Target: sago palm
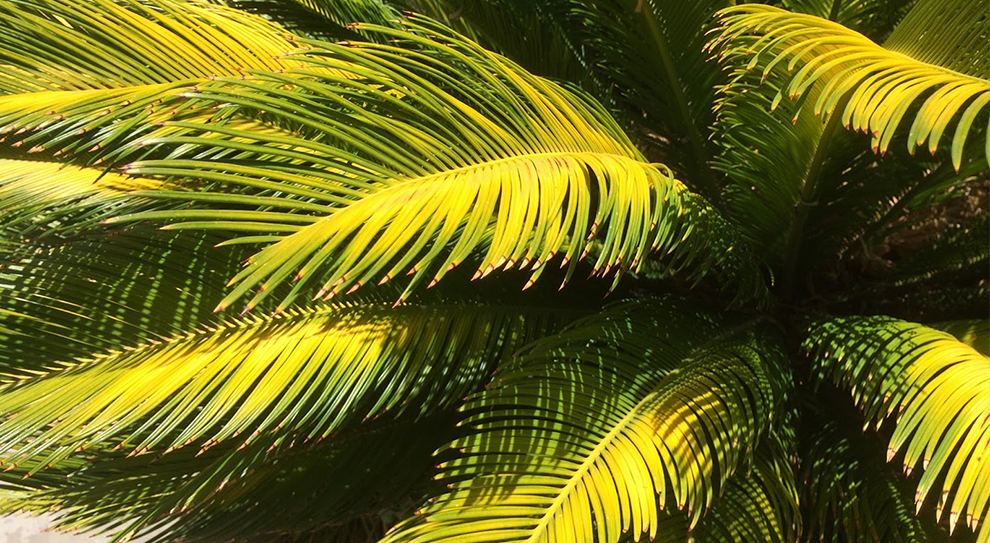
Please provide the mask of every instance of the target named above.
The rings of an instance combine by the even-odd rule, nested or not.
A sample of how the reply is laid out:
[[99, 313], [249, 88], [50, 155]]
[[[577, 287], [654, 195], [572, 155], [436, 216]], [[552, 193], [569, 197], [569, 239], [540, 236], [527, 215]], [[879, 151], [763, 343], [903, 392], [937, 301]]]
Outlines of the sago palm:
[[55, 512], [61, 527], [164, 541], [604, 542], [627, 541], [990, 541], [990, 363], [988, 352], [988, 11], [980, 0], [786, 0], [774, 6], [717, 0], [439, 0], [384, 3], [378, 0], [6, 0], [0, 11], [0, 512]]

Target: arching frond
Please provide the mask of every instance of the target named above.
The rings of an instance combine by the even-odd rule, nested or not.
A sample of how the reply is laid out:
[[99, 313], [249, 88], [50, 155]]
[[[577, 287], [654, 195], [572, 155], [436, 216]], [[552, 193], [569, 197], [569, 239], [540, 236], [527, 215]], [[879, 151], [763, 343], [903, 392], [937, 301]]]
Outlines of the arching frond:
[[889, 420], [895, 425], [890, 441], [889, 458], [904, 451], [904, 470], [909, 474], [920, 465], [925, 470], [919, 482], [915, 501], [919, 509], [939, 481], [943, 481], [938, 503], [938, 519], [946, 509], [950, 531], [960, 522], [980, 532], [983, 541], [990, 533], [983, 524], [990, 510], [990, 419], [986, 415], [990, 410], [990, 359], [945, 333], [924, 326], [885, 317], [835, 319], [812, 326], [804, 345], [815, 361], [820, 377], [850, 389], [857, 404], [863, 409], [867, 423], [879, 426]]
[[923, 100], [907, 135], [907, 148], [912, 151], [927, 139], [931, 152], [937, 148], [944, 132], [954, 126], [951, 142], [952, 161], [957, 170], [961, 165], [965, 140], [972, 134], [979, 134], [988, 144], [986, 155], [990, 158], [990, 141], [985, 130], [973, 125], [977, 116], [985, 115], [990, 97], [990, 81], [986, 80], [985, 66], [990, 54], [986, 39], [978, 36], [985, 31], [987, 14], [981, 2], [970, 0], [953, 1], [958, 10], [950, 10], [938, 1], [921, 2], [913, 11], [930, 10], [953, 14], [953, 21], [931, 27], [927, 21], [910, 25], [914, 32], [926, 32], [933, 41], [936, 34], [952, 37], [955, 47], [939, 47], [946, 54], [928, 58], [922, 49], [901, 46], [904, 35], [912, 32], [898, 29], [890, 39], [892, 50], [881, 47], [865, 37], [838, 24], [815, 17], [787, 12], [773, 7], [749, 4], [722, 11], [722, 32], [718, 40], [730, 40], [732, 48], [753, 52], [750, 67], [755, 66], [763, 55], [773, 59], [764, 70], [769, 72], [777, 63], [786, 63], [789, 70], [799, 68], [785, 89], [778, 94], [778, 101], [785, 92], [792, 98], [803, 94], [819, 80], [825, 86], [815, 102], [815, 112], [831, 113], [842, 100], [849, 100], [839, 111], [844, 125], [873, 134], [874, 149], [884, 151], [913, 104]]
[[0, 11], [0, 94], [28, 93], [47, 90], [96, 89], [121, 88], [240, 75], [243, 71], [256, 69], [273, 71], [294, 65], [279, 55], [295, 48], [292, 35], [263, 18], [203, 0], [95, 0], [84, 2], [65, 0], [22, 0], [2, 4]]
[[[397, 526], [384, 541], [504, 541], [590, 542], [617, 540], [622, 531], [656, 534], [659, 510], [685, 507], [693, 525], [703, 514], [772, 417], [784, 382], [776, 348], [743, 332], [742, 337], [717, 339], [708, 346], [700, 345], [712, 325], [692, 319], [659, 320], [639, 304], [617, 307], [527, 349], [512, 366], [499, 373], [491, 389], [468, 402], [464, 424], [471, 434], [449, 445], [462, 454], [441, 466], [441, 477], [451, 491], [436, 497], [417, 516]], [[636, 320], [621, 313], [636, 309]]]
[[139, 453], [154, 449], [181, 447], [207, 438], [211, 443], [243, 435], [247, 441], [259, 433], [280, 430], [304, 432], [310, 438], [323, 438], [347, 422], [409, 407], [423, 413], [451, 406], [480, 386], [498, 363], [523, 345], [555, 329], [569, 312], [446, 304], [391, 309], [381, 305], [357, 304], [288, 311], [277, 317], [256, 317], [226, 321], [170, 338], [145, 342], [76, 362], [67, 369], [4, 388], [0, 403], [0, 412], [8, 414], [0, 424], [0, 455], [7, 464], [40, 455], [51, 465], [76, 451], [119, 436], [119, 446]]
[[[178, 112], [163, 128], [151, 123], [137, 100], [89, 123], [82, 148], [113, 134], [116, 161], [158, 154], [125, 166], [125, 173], [213, 182], [218, 188], [203, 196], [217, 209], [136, 214], [117, 217], [114, 221], [171, 220], [167, 228], [211, 228], [250, 234], [234, 242], [269, 242], [231, 282], [235, 287], [220, 305], [226, 307], [253, 290], [247, 309], [253, 308], [279, 284], [295, 280], [295, 286], [279, 308], [284, 310], [310, 283], [320, 283], [319, 297], [327, 298], [371, 282], [384, 282], [406, 273], [413, 275], [404, 296], [424, 280], [439, 281], [452, 267], [474, 260], [479, 275], [516, 267], [531, 270], [534, 281], [556, 254], [570, 269], [591, 250], [596, 274], [637, 268], [649, 251], [669, 254], [675, 269], [687, 268], [697, 275], [718, 267], [743, 271], [742, 297], [756, 296], [763, 283], [734, 232], [703, 199], [691, 193], [663, 167], [647, 163], [601, 107], [554, 84], [523, 72], [510, 62], [424, 21], [409, 23], [411, 32], [368, 27], [404, 45], [312, 43], [317, 48], [300, 58], [315, 68], [281, 74], [257, 72], [248, 80], [217, 80], [163, 99], [157, 109]], [[299, 135], [246, 133], [219, 121], [234, 113], [267, 120]], [[243, 195], [227, 196], [220, 192], [238, 186], [259, 195], [277, 191], [286, 203], [245, 209]], [[140, 146], [126, 146], [131, 123], [157, 134], [139, 139]], [[67, 115], [44, 130], [71, 130], [81, 119]], [[324, 213], [298, 212], [299, 201], [326, 206]], [[216, 107], [215, 122], [204, 123], [201, 112]], [[347, 69], [361, 79], [332, 76], [336, 69]], [[90, 119], [93, 105], [86, 103], [82, 119]], [[25, 118], [45, 110], [32, 105], [34, 113], [15, 113]]]

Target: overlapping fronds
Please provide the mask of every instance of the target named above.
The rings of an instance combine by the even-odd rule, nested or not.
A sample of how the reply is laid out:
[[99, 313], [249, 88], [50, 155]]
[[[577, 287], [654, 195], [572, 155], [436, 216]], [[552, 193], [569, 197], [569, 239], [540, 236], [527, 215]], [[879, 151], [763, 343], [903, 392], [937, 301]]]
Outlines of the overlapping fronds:
[[884, 464], [880, 449], [871, 449], [865, 439], [847, 434], [833, 421], [817, 428], [809, 438], [808, 450], [803, 456], [802, 476], [806, 484], [803, 489], [806, 532], [807, 541], [829, 542], [841, 540], [853, 543], [871, 543], [879, 541], [895, 543], [921, 543], [933, 540], [916, 515], [909, 493], [901, 489], [907, 484], [896, 472]]
[[784, 0], [780, 5], [790, 11], [808, 14], [834, 21], [862, 34], [879, 43], [888, 36], [896, 25], [910, 9], [915, 0], [849, 0], [837, 2], [833, 0]]
[[886, 420], [894, 424], [888, 459], [904, 451], [904, 469], [909, 474], [920, 465], [925, 470], [918, 483], [915, 502], [919, 510], [938, 482], [942, 483], [936, 511], [940, 520], [944, 509], [948, 512], [948, 524], [951, 531], [960, 522], [978, 531], [980, 541], [990, 540], [990, 531], [983, 525], [990, 508], [990, 416], [990, 359], [948, 334], [920, 325], [885, 317], [837, 318], [813, 325], [804, 344], [815, 361], [821, 379], [832, 381], [851, 391], [856, 402], [863, 410], [868, 425], [882, 425]]
[[791, 440], [771, 431], [760, 443], [753, 455], [752, 465], [744, 473], [740, 470], [726, 484], [724, 492], [706, 516], [702, 519], [693, 535], [695, 540], [716, 543], [730, 543], [743, 541], [777, 543], [783, 543], [797, 541], [802, 532], [802, 521], [798, 506], [798, 492], [791, 458], [794, 453], [784, 442]]
[[[804, 208], [814, 204], [817, 194], [816, 186], [821, 176], [827, 148], [834, 130], [814, 114], [808, 102], [786, 102], [778, 104], [773, 102], [773, 94], [787, 84], [787, 76], [780, 70], [773, 70], [764, 77], [744, 67], [749, 58], [737, 50], [728, 49], [721, 62], [729, 75], [729, 82], [721, 87], [715, 110], [716, 114], [713, 137], [721, 151], [713, 161], [713, 167], [725, 174], [730, 182], [725, 189], [724, 200], [734, 219], [752, 240], [767, 253], [783, 253], [796, 218], [795, 208]], [[813, 87], [808, 93], [813, 99], [818, 89]]]
[[206, 439], [211, 443], [240, 436], [243, 442], [260, 433], [280, 430], [305, 432], [309, 439], [326, 436], [347, 422], [401, 409], [408, 403], [421, 413], [450, 406], [478, 388], [500, 361], [529, 341], [543, 336], [565, 321], [567, 312], [446, 304], [391, 309], [386, 305], [353, 304], [288, 311], [276, 317], [253, 317], [225, 321], [161, 341], [155, 340], [78, 361], [71, 368], [4, 388], [0, 403], [0, 412], [7, 414], [0, 424], [0, 456], [7, 465], [40, 455], [50, 465], [79, 450], [119, 437], [118, 446], [137, 453], [179, 447]]
[[[785, 93], [792, 98], [802, 95], [813, 85], [821, 81], [822, 91], [813, 104], [817, 113], [832, 113], [842, 101], [849, 100], [839, 111], [843, 124], [851, 128], [872, 133], [874, 150], [884, 151], [897, 131], [906, 133], [907, 147], [911, 151], [927, 140], [929, 149], [934, 152], [946, 131], [951, 130], [951, 155], [955, 168], [961, 167], [965, 140], [973, 133], [986, 140], [986, 155], [990, 158], [990, 141], [985, 130], [973, 123], [977, 117], [986, 114], [990, 100], [990, 81], [986, 80], [985, 67], [990, 47], [984, 33], [987, 15], [982, 3], [974, 0], [959, 0], [952, 3], [958, 10], [950, 10], [937, 1], [920, 2], [914, 10], [929, 9], [950, 13], [964, 23], [929, 26], [929, 22], [911, 24], [912, 31], [897, 29], [891, 39], [893, 50], [885, 49], [858, 33], [825, 19], [752, 4], [725, 9], [721, 14], [721, 33], [716, 41], [730, 40], [730, 46], [753, 54], [749, 66], [756, 66], [764, 56], [773, 59], [766, 64], [765, 73], [778, 64], [786, 64], [789, 70], [797, 69], [788, 85], [778, 93], [778, 102]], [[927, 57], [921, 50], [895, 46], [905, 40], [898, 35], [925, 32], [932, 44], [961, 31], [963, 37], [951, 48], [933, 48], [945, 53]], [[914, 118], [909, 130], [902, 123], [913, 110]], [[916, 102], [921, 102], [920, 108], [911, 109]]]
[[294, 48], [292, 35], [263, 18], [211, 2], [195, 0], [96, 0], [84, 2], [65, 0], [20, 0], [0, 4], [0, 94], [28, 93], [47, 90], [98, 89], [119, 88], [221, 77], [239, 76], [245, 69], [278, 70], [294, 64], [278, 56]]
[[574, 325], [571, 329], [528, 348], [509, 368], [499, 373], [490, 390], [469, 400], [463, 423], [471, 432], [449, 446], [462, 454], [442, 464], [440, 477], [451, 491], [436, 497], [416, 517], [397, 526], [384, 541], [523, 541], [572, 542], [617, 541], [622, 532], [656, 535], [659, 511], [670, 508], [686, 509], [692, 525], [699, 520], [772, 419], [787, 379], [780, 371], [780, 354], [747, 331], [700, 345], [714, 331], [711, 323], [693, 318], [658, 319], [639, 303], [618, 307]]
[[131, 196], [130, 192], [146, 190], [181, 189], [181, 187], [168, 187], [160, 181], [131, 177], [90, 168], [82, 168], [56, 163], [0, 159], [0, 207], [3, 211], [0, 217], [0, 235], [11, 241], [25, 242], [50, 235], [65, 236], [80, 231], [114, 215], [144, 211], [153, 206], [154, 201], [148, 198]]
[[23, 379], [73, 364], [77, 358], [88, 358], [95, 354], [184, 335], [202, 325], [214, 322], [212, 310], [223, 297], [227, 278], [239, 268], [240, 261], [250, 255], [239, 248], [213, 248], [224, 238], [199, 234], [179, 237], [148, 228], [121, 231], [105, 230], [98, 236], [90, 228], [67, 242], [50, 245], [41, 242], [12, 244], [0, 256], [0, 343], [0, 382]]
[[[411, 32], [369, 27], [403, 45], [312, 43], [315, 49], [299, 57], [313, 67], [284, 73], [256, 72], [247, 80], [220, 80], [199, 84], [172, 97], [132, 96], [126, 106], [106, 112], [100, 108], [123, 99], [123, 95], [101, 96], [80, 103], [80, 113], [62, 112], [63, 119], [43, 121], [46, 132], [70, 131], [73, 149], [97, 148], [105, 137], [113, 140], [115, 149], [106, 156], [118, 161], [155, 155], [126, 165], [124, 173], [212, 182], [218, 184], [201, 198], [219, 209], [133, 214], [114, 219], [172, 221], [168, 228], [206, 228], [247, 233], [233, 242], [269, 242], [232, 281], [233, 290], [221, 305], [222, 309], [254, 289], [245, 309], [252, 309], [282, 282], [296, 281], [279, 308], [284, 310], [306, 285], [319, 281], [324, 299], [371, 282], [383, 282], [407, 273], [413, 275], [402, 298], [428, 277], [435, 282], [464, 261], [476, 263], [479, 276], [516, 266], [533, 271], [533, 281], [556, 254], [571, 268], [592, 249], [595, 274], [638, 267], [648, 252], [670, 253], [676, 269], [689, 268], [698, 275], [716, 267], [742, 271], [742, 298], [757, 295], [763, 284], [734, 232], [703, 199], [691, 193], [663, 167], [647, 163], [601, 107], [554, 84], [521, 71], [510, 62], [425, 21], [409, 23]], [[246, 132], [226, 125], [224, 119], [232, 115], [261, 119], [296, 134]], [[21, 105], [7, 123], [36, 122], [48, 105]], [[174, 119], [159, 127], [144, 106], [154, 97], [157, 109]], [[268, 195], [276, 190], [284, 205], [270, 199], [252, 208], [244, 195]], [[348, 69], [353, 78], [333, 76], [335, 69]], [[303, 207], [312, 204], [325, 206], [322, 213]], [[86, 122], [87, 132], [78, 136], [79, 122]], [[202, 120], [205, 110], [214, 112], [208, 123]]]

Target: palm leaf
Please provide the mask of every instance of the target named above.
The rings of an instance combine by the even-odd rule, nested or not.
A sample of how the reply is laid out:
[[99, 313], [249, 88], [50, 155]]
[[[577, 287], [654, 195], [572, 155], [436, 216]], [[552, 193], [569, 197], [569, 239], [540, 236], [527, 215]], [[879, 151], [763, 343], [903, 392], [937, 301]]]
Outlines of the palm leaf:
[[7, 464], [42, 455], [52, 465], [75, 451], [120, 436], [118, 445], [138, 453], [162, 447], [175, 448], [206, 439], [211, 443], [240, 436], [249, 441], [258, 434], [282, 429], [306, 431], [309, 439], [324, 437], [347, 422], [411, 406], [423, 413], [454, 405], [464, 396], [476, 390], [499, 361], [529, 341], [554, 329], [563, 315], [551, 310], [520, 311], [492, 307], [480, 312], [475, 304], [416, 306], [391, 309], [378, 303], [293, 309], [273, 318], [257, 317], [225, 321], [172, 337], [131, 346], [76, 362], [68, 369], [5, 388], [0, 403], [0, 412], [8, 414], [0, 424], [0, 454]]
[[848, 0], [844, 1], [824, 0], [785, 0], [780, 6], [793, 12], [804, 13], [833, 21], [858, 32], [879, 43], [890, 34], [896, 25], [910, 9], [917, 0]]
[[[349, 426], [329, 440], [273, 448], [265, 439], [250, 445], [223, 443], [197, 454], [198, 447], [157, 456], [132, 456], [105, 451], [90, 463], [19, 499], [0, 501], [0, 510], [58, 511], [57, 526], [67, 530], [105, 533], [119, 540], [156, 532], [155, 541], [243, 541], [266, 536], [292, 540], [317, 531], [327, 538], [348, 530], [379, 537], [398, 517], [409, 513], [420, 498], [433, 487], [431, 453], [436, 443], [455, 436], [454, 417], [449, 412], [413, 422], [409, 419], [371, 421]], [[389, 443], [403, 442], [402, 451], [391, 450]], [[257, 513], [279, 509], [279, 515]]]
[[885, 317], [841, 318], [811, 327], [805, 347], [815, 359], [822, 379], [832, 380], [851, 391], [856, 402], [864, 411], [867, 423], [879, 426], [889, 419], [895, 426], [890, 440], [889, 459], [900, 451], [905, 451], [904, 470], [910, 474], [920, 463], [924, 470], [919, 482], [915, 501], [919, 509], [939, 479], [943, 481], [937, 511], [940, 520], [943, 510], [948, 510], [950, 532], [960, 522], [979, 530], [985, 540], [988, 531], [980, 525], [990, 511], [990, 444], [987, 439], [990, 421], [985, 415], [990, 409], [990, 359], [947, 334], [923, 326]]
[[794, 468], [791, 464], [793, 453], [789, 438], [772, 431], [762, 440], [753, 455], [752, 464], [745, 473], [737, 472], [726, 484], [724, 494], [715, 503], [710, 512], [702, 519], [693, 535], [695, 540], [710, 542], [764, 541], [768, 543], [781, 543], [798, 540], [802, 530], [802, 521], [798, 506], [798, 492], [795, 481]]
[[931, 323], [930, 327], [950, 334], [963, 343], [972, 347], [973, 349], [986, 356], [990, 356], [990, 321], [983, 319], [970, 319], [968, 320], [950, 321], [932, 324]]
[[[278, 70], [290, 66], [279, 55], [295, 48], [292, 35], [263, 18], [206, 1], [190, 0], [97, 0], [82, 3], [65, 0], [20, 0], [0, 5], [0, 93], [12, 94], [51, 90], [123, 88], [240, 75], [245, 69]], [[162, 44], [168, 44], [168, 53], [163, 53]]]
[[[912, 151], [927, 139], [931, 152], [937, 148], [943, 133], [954, 123], [955, 128], [951, 146], [952, 161], [956, 169], [960, 169], [965, 141], [970, 134], [984, 132], [973, 126], [975, 118], [985, 112], [990, 96], [990, 84], [983, 69], [988, 57], [987, 41], [977, 38], [985, 27], [985, 11], [978, 1], [960, 0], [954, 3], [960, 10], [948, 10], [941, 1], [921, 1], [912, 11], [953, 13], [953, 23], [937, 25], [939, 36], [929, 28], [930, 20], [909, 15], [888, 41], [892, 49], [885, 49], [863, 36], [840, 25], [815, 17], [791, 13], [767, 6], [745, 5], [722, 11], [722, 33], [717, 40], [731, 40], [733, 48], [754, 52], [750, 65], [754, 67], [763, 55], [773, 58], [764, 72], [785, 61], [789, 69], [802, 65], [776, 100], [786, 92], [792, 98], [801, 95], [819, 80], [825, 84], [814, 104], [817, 113], [831, 113], [847, 94], [849, 102], [838, 111], [847, 127], [872, 133], [874, 150], [884, 152], [912, 104], [924, 98], [907, 136], [907, 148]], [[926, 56], [917, 45], [905, 46], [904, 42], [925, 31], [928, 40], [951, 39], [952, 47], [938, 46], [939, 56]], [[990, 140], [986, 140], [988, 147], [986, 154], [990, 158]]]
[[[217, 184], [218, 192], [205, 195], [218, 209], [124, 215], [113, 221], [172, 220], [168, 228], [209, 228], [250, 232], [242, 241], [271, 241], [231, 283], [237, 285], [220, 305], [225, 308], [252, 289], [258, 289], [246, 308], [255, 307], [275, 286], [293, 277], [298, 281], [279, 309], [283, 309], [315, 278], [323, 279], [319, 297], [328, 298], [372, 281], [383, 282], [407, 272], [413, 276], [402, 298], [430, 276], [434, 282], [476, 253], [478, 275], [518, 266], [532, 271], [535, 281], [549, 260], [560, 253], [569, 270], [593, 248], [595, 273], [636, 269], [650, 250], [671, 254], [674, 269], [689, 268], [699, 275], [712, 268], [744, 269], [743, 297], [757, 295], [762, 282], [730, 227], [702, 199], [690, 193], [662, 167], [647, 163], [599, 106], [556, 85], [523, 72], [509, 62], [425, 22], [409, 23], [413, 33], [370, 27], [404, 45], [315, 43], [305, 58], [316, 70], [292, 70], [287, 74], [257, 73], [245, 81], [218, 80], [162, 99], [158, 93], [139, 100], [164, 100], [157, 107], [193, 119], [154, 125], [137, 102], [91, 121], [75, 148], [86, 148], [110, 134], [115, 140], [113, 159], [158, 155], [126, 165], [125, 173], [203, 180]], [[273, 190], [285, 195], [286, 211], [243, 209], [243, 195], [223, 196], [219, 188], [239, 185], [268, 196]], [[299, 136], [243, 132], [226, 124], [227, 116], [262, 118]], [[67, 114], [45, 130], [77, 132], [78, 117]], [[297, 213], [300, 200], [326, 205], [323, 214]], [[122, 94], [83, 105], [84, 119]], [[219, 122], [204, 124], [201, 110], [213, 110]], [[123, 134], [134, 123], [140, 147], [126, 146], [137, 136]], [[17, 113], [20, 118], [34, 117], [48, 106]], [[352, 78], [331, 76], [337, 68], [351, 71]], [[716, 243], [709, 252], [701, 244]]]
[[578, 323], [559, 335], [533, 345], [499, 376], [490, 390], [472, 399], [465, 407], [470, 435], [449, 445], [462, 455], [441, 465], [441, 477], [451, 491], [436, 497], [416, 517], [397, 526], [383, 541], [617, 541], [622, 531], [656, 534], [659, 511], [671, 507], [686, 508], [692, 525], [701, 517], [745, 453], [754, 445], [772, 414], [783, 382], [774, 348], [768, 344], [756, 348], [753, 337], [715, 340], [710, 348], [699, 345], [714, 324], [703, 318], [668, 319], [641, 303], [630, 303]]

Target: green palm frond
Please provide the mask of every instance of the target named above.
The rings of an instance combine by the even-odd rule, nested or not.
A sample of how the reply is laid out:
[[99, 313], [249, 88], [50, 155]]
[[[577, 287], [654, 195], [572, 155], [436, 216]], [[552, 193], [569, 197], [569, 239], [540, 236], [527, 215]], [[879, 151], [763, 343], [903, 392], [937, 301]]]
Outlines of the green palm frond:
[[[265, 536], [288, 540], [300, 539], [313, 531], [329, 538], [342, 531], [365, 532], [372, 542], [399, 518], [408, 514], [422, 497], [433, 489], [431, 452], [437, 443], [457, 436], [454, 417], [447, 413], [413, 421], [406, 419], [373, 421], [347, 427], [330, 439], [268, 450], [272, 445], [264, 441], [248, 445], [222, 444], [196, 455], [198, 447], [155, 457], [104, 454], [99, 460], [71, 472], [69, 479], [18, 500], [0, 501], [1, 510], [60, 511], [59, 528], [101, 533], [124, 539], [166, 528], [167, 537], [195, 542], [246, 541]], [[401, 452], [390, 448], [396, 441], [404, 444]], [[276, 511], [280, 513], [259, 515], [258, 510]]]
[[879, 426], [889, 420], [895, 425], [890, 441], [888, 460], [901, 452], [905, 454], [904, 469], [909, 474], [920, 465], [924, 471], [920, 478], [915, 501], [919, 509], [940, 480], [943, 487], [937, 505], [938, 519], [947, 509], [950, 532], [960, 522], [980, 532], [985, 540], [989, 532], [981, 524], [990, 512], [990, 442], [985, 438], [990, 430], [990, 392], [990, 359], [945, 333], [924, 326], [885, 317], [838, 318], [815, 325], [810, 330], [804, 346], [816, 362], [821, 379], [831, 381], [851, 390], [854, 400], [863, 410], [868, 424]]
[[[843, 431], [832, 421], [814, 430], [810, 438], [809, 450], [805, 453], [802, 470], [806, 483], [804, 509], [806, 513], [807, 541], [848, 541], [852, 543], [870, 543], [878, 541], [904, 543], [919, 543], [937, 541], [916, 517], [910, 494], [903, 489], [905, 482], [896, 472], [885, 465], [879, 449], [872, 451], [865, 439]], [[876, 452], [878, 456], [872, 457], [868, 452]]]
[[168, 450], [206, 439], [211, 443], [238, 437], [249, 441], [262, 432], [303, 430], [310, 439], [325, 437], [347, 422], [409, 407], [423, 413], [451, 406], [478, 388], [498, 364], [527, 342], [553, 331], [569, 312], [491, 307], [480, 310], [476, 304], [440, 304], [389, 309], [388, 305], [358, 303], [287, 311], [278, 316], [232, 319], [162, 340], [153, 340], [75, 362], [67, 369], [4, 388], [0, 411], [9, 414], [0, 424], [0, 455], [8, 465], [39, 455], [52, 465], [75, 451], [120, 436], [119, 446], [138, 454], [163, 448]]
[[352, 23], [370, 23], [386, 26], [396, 25], [400, 16], [399, 5], [381, 0], [228, 0], [227, 4], [234, 8], [263, 16], [301, 36], [330, 41], [355, 38], [374, 39], [373, 36], [356, 32], [352, 27]]
[[794, 12], [808, 14], [834, 21], [862, 34], [879, 43], [886, 38], [917, 0], [847, 0], [843, 1], [827, 0], [784, 0], [780, 6]]
[[[786, 64], [789, 70], [801, 65], [786, 87], [778, 94], [777, 101], [786, 93], [792, 98], [803, 94], [819, 80], [824, 86], [813, 107], [817, 113], [831, 113], [836, 109], [847, 127], [872, 133], [874, 150], [884, 151], [914, 103], [923, 100], [907, 135], [907, 147], [911, 152], [925, 140], [933, 153], [945, 132], [954, 125], [951, 147], [952, 162], [957, 169], [961, 166], [965, 141], [972, 134], [979, 134], [987, 143], [986, 155], [990, 158], [990, 142], [985, 131], [973, 124], [977, 116], [985, 114], [990, 97], [990, 83], [984, 75], [989, 50], [986, 39], [978, 38], [985, 27], [986, 14], [980, 1], [960, 0], [952, 3], [960, 9], [953, 12], [965, 25], [936, 25], [940, 32], [961, 34], [956, 47], [939, 47], [946, 54], [930, 57], [923, 55], [922, 50], [898, 45], [915, 33], [926, 32], [932, 41], [937, 39], [927, 23], [908, 17], [909, 30], [896, 29], [889, 41], [891, 49], [885, 49], [865, 37], [838, 24], [812, 16], [791, 13], [777, 8], [747, 4], [722, 11], [722, 32], [716, 41], [730, 40], [730, 47], [754, 53], [749, 66], [755, 66], [764, 55], [772, 59], [765, 69], [765, 73], [778, 64]], [[913, 11], [933, 10], [951, 12], [937, 0], [918, 3]], [[849, 103], [840, 108], [836, 107], [847, 98]]]
[[0, 382], [23, 379], [74, 364], [74, 360], [131, 346], [185, 335], [203, 324], [215, 322], [212, 310], [224, 295], [226, 281], [250, 254], [237, 247], [221, 249], [213, 248], [224, 238], [213, 235], [175, 236], [148, 228], [101, 230], [97, 236], [90, 228], [67, 242], [14, 244], [0, 254], [0, 306], [5, 310], [0, 317], [0, 339], [5, 347], [0, 352]]
[[[771, 71], [765, 77], [744, 67], [748, 57], [738, 51], [730, 49], [723, 54], [722, 62], [729, 75], [729, 82], [721, 88], [716, 107], [716, 120], [713, 133], [721, 151], [712, 165], [728, 177], [724, 199], [734, 219], [753, 241], [767, 253], [782, 254], [787, 247], [789, 233], [797, 227], [798, 213], [805, 213], [817, 198], [828, 147], [834, 130], [835, 119], [826, 124], [813, 112], [809, 101], [775, 103], [772, 96], [787, 84], [787, 76], [780, 70]], [[817, 96], [818, 88], [811, 88], [808, 94], [812, 100]]]
[[442, 465], [441, 477], [451, 491], [436, 497], [416, 517], [398, 525], [384, 541], [568, 541], [616, 541], [622, 531], [656, 534], [659, 511], [674, 507], [687, 510], [692, 526], [699, 519], [764, 430], [776, 409], [786, 379], [779, 368], [779, 354], [747, 332], [740, 338], [724, 338], [702, 345], [718, 328], [706, 319], [684, 318], [668, 320], [642, 303], [629, 303], [590, 317], [558, 335], [528, 347], [511, 366], [499, 373], [491, 389], [467, 402], [463, 423], [471, 433], [449, 445], [462, 454]]

